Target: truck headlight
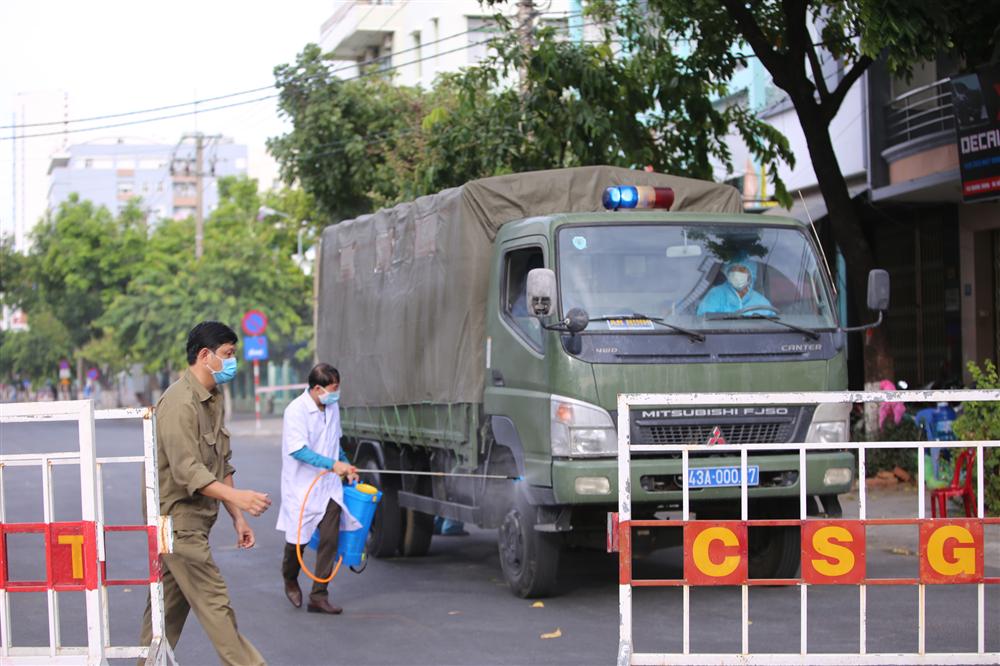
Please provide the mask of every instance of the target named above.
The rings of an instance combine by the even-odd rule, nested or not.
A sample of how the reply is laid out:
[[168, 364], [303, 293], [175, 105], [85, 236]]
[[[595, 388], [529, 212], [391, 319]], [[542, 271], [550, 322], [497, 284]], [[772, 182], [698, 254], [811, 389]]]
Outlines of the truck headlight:
[[829, 421], [827, 422], [815, 422], [811, 424], [806, 437], [806, 443], [831, 443], [844, 442], [848, 441], [847, 434], [847, 425], [845, 421]]
[[554, 395], [551, 399], [551, 447], [553, 456], [574, 457], [594, 457], [615, 455], [617, 449], [617, 433], [609, 413], [603, 408], [584, 402]]

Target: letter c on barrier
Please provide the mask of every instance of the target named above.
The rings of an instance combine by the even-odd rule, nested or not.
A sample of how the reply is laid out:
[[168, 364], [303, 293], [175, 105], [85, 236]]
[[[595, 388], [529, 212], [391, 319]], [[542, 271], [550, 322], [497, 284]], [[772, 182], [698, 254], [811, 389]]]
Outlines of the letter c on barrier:
[[726, 555], [721, 561], [717, 562], [711, 559], [710, 549], [712, 542], [719, 541], [729, 549], [738, 548], [740, 539], [730, 530], [722, 527], [713, 527], [701, 531], [694, 540], [692, 551], [692, 557], [697, 568], [706, 575], [716, 577], [724, 577], [734, 572], [741, 562], [739, 554]]
[[58, 536], [58, 543], [61, 545], [69, 545], [71, 549], [72, 575], [74, 579], [83, 579], [83, 558], [82, 551], [84, 540], [84, 535], [68, 535], [64, 534]]
[[[969, 575], [976, 575], [976, 557], [975, 540], [972, 534], [965, 528], [957, 525], [949, 525], [934, 530], [927, 541], [927, 561], [936, 572], [946, 576]], [[951, 560], [945, 555], [945, 548], [951, 540], [967, 547], [953, 547]]]
[[819, 529], [813, 536], [812, 545], [817, 554], [829, 559], [817, 558], [811, 559], [811, 564], [820, 575], [831, 577], [837, 577], [849, 574], [854, 568], [856, 561], [853, 551], [839, 543], [852, 543], [854, 539], [852, 534], [845, 528], [838, 526], [828, 526]]

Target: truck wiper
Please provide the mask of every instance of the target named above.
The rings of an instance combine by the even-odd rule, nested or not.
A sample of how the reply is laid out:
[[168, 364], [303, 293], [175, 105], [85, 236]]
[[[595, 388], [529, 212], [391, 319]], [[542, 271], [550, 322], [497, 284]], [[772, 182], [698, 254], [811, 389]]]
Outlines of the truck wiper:
[[591, 318], [590, 321], [608, 321], [620, 319], [645, 319], [679, 333], [685, 334], [690, 340], [698, 342], [704, 342], [706, 338], [702, 333], [672, 324], [658, 317], [653, 317], [639, 313], [633, 313], [630, 315], [606, 316]]
[[767, 315], [757, 313], [753, 314], [733, 314], [718, 316], [708, 316], [707, 319], [714, 320], [731, 320], [762, 319], [774, 322], [785, 327], [807, 335], [811, 339], [816, 340], [820, 339], [820, 335], [817, 331], [792, 324], [783, 320], [777, 315]]

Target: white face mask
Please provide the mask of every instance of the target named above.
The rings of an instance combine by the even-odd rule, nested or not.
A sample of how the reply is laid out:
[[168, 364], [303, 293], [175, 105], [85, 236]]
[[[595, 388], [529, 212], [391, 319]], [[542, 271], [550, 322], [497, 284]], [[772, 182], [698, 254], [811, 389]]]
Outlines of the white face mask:
[[749, 281], [749, 276], [745, 271], [734, 270], [729, 273], [728, 278], [729, 282], [735, 289], [740, 290], [744, 289], [747, 285]]

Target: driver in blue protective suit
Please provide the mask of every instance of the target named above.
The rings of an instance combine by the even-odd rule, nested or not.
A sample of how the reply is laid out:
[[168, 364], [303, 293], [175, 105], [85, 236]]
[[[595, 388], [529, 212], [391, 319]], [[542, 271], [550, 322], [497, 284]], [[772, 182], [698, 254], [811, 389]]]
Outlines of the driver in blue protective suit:
[[747, 316], [756, 315], [772, 316], [777, 314], [769, 300], [753, 288], [756, 282], [757, 272], [756, 264], [743, 254], [723, 265], [723, 273], [727, 281], [710, 289], [700, 303], [697, 310], [698, 316], [713, 313], [736, 313], [745, 312]]

